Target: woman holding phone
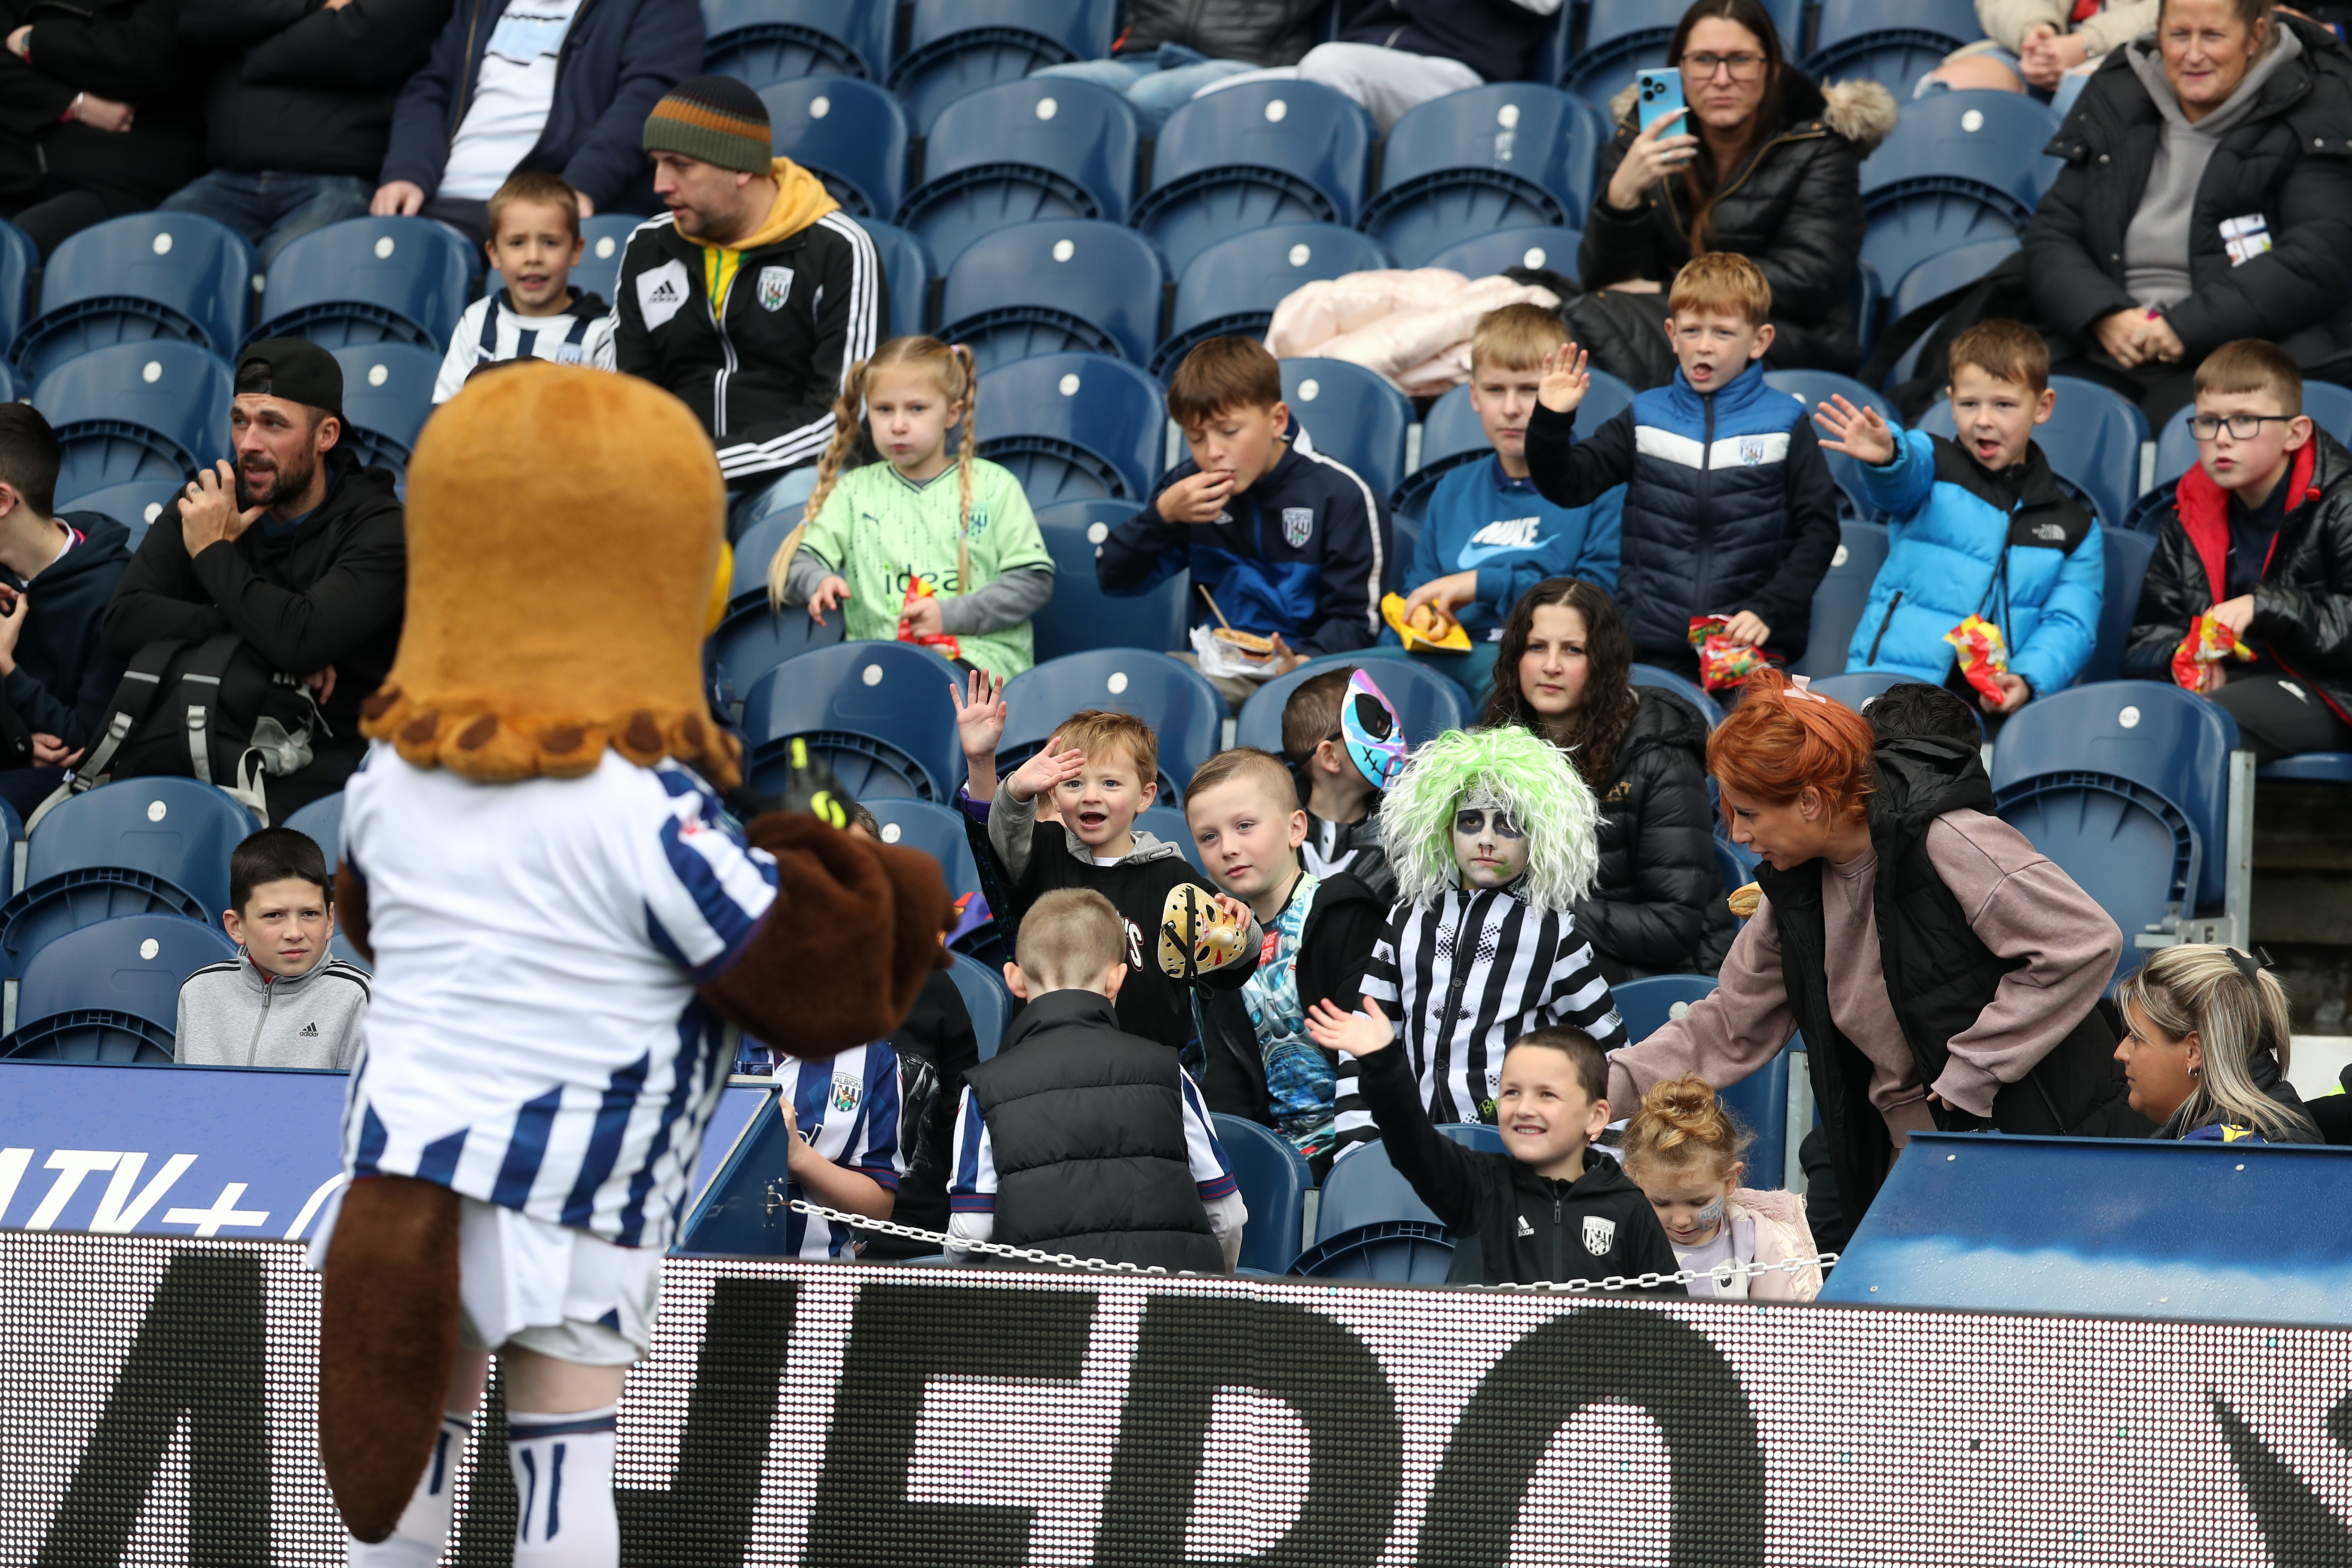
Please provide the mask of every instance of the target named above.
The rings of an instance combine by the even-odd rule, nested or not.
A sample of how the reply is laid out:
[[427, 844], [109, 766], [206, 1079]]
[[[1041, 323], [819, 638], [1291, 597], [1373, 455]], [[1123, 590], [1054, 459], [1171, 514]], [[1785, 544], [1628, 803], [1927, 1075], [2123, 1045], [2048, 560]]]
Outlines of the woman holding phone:
[[1766, 358], [1775, 367], [1853, 371], [1861, 358], [1856, 329], [1856, 257], [1864, 227], [1859, 166], [1895, 124], [1896, 104], [1883, 85], [1864, 79], [1822, 87], [1784, 61], [1778, 32], [1759, 0], [1696, 0], [1681, 19], [1669, 47], [1669, 68], [1678, 71], [1686, 112], [1650, 119], [1632, 86], [1612, 101], [1618, 133], [1601, 156], [1602, 194], [1589, 214], [1579, 263], [1583, 286], [1643, 291], [1663, 289], [1685, 260], [1706, 251], [1733, 251], [1757, 261], [1771, 286], [1776, 338]]

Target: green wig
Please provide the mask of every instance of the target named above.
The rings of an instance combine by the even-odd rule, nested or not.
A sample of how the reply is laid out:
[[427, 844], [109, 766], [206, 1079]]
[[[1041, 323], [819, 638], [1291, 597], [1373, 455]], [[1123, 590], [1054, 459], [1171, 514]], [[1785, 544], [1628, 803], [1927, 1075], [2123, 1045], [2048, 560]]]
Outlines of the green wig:
[[1380, 812], [1381, 838], [1398, 882], [1400, 899], [1411, 904], [1430, 906], [1460, 884], [1451, 833], [1454, 813], [1466, 796], [1480, 795], [1497, 798], [1528, 838], [1530, 863], [1517, 892], [1526, 901], [1545, 910], [1564, 911], [1587, 891], [1596, 873], [1598, 811], [1594, 798], [1562, 751], [1522, 727], [1507, 726], [1486, 730], [1448, 731], [1412, 752], [1383, 798]]

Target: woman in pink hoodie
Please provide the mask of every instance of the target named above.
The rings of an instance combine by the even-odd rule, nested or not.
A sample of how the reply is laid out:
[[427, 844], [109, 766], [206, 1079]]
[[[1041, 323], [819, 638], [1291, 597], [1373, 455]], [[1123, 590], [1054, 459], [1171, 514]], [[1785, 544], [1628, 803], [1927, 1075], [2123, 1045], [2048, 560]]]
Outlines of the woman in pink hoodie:
[[[1721, 1104], [1704, 1079], [1687, 1075], [1656, 1082], [1644, 1095], [1624, 1134], [1622, 1157], [1627, 1173], [1648, 1197], [1683, 1269], [1715, 1271], [1687, 1283], [1692, 1298], [1789, 1301], [1811, 1300], [1821, 1289], [1822, 1276], [1801, 1196], [1785, 1191], [1742, 1188], [1738, 1184], [1746, 1167], [1741, 1156], [1753, 1138]], [[1780, 1267], [1788, 1259], [1807, 1259], [1794, 1269]]]

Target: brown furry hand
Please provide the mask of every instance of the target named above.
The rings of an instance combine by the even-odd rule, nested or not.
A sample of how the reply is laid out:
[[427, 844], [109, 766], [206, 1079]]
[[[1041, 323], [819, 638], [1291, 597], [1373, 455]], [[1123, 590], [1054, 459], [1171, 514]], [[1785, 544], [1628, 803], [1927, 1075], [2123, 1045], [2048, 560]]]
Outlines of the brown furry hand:
[[367, 889], [364, 879], [346, 858], [340, 861], [335, 870], [333, 892], [334, 913], [337, 929], [364, 958], [373, 963], [374, 956], [369, 935]]

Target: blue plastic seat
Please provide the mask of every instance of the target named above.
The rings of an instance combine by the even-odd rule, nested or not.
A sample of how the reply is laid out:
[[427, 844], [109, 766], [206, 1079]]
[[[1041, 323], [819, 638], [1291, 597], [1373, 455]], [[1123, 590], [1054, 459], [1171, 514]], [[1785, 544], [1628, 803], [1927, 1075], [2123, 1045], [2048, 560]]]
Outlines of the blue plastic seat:
[[1904, 278], [1921, 264], [1944, 254], [2008, 242], [2014, 245], [2024, 224], [2009, 198], [1993, 196], [1989, 187], [1922, 189], [1888, 196], [1870, 205], [1860, 258], [1881, 277]]
[[452, 229], [421, 217], [366, 217], [341, 221], [299, 237], [282, 249], [269, 267], [257, 325], [248, 340], [301, 336], [328, 348], [377, 342], [407, 342], [436, 351], [445, 348], [468, 298], [467, 286], [477, 256]]
[[963, 677], [949, 662], [927, 647], [897, 642], [855, 641], [810, 650], [753, 679], [745, 689], [742, 731], [751, 754], [749, 772], [755, 790], [773, 791], [788, 777], [791, 742], [800, 740], [829, 764], [845, 789], [856, 799], [908, 797], [945, 804], [963, 778], [964, 764], [954, 722], [954, 693], [963, 690]]
[[2308, 379], [2304, 383], [2303, 413], [2313, 419], [2314, 424], [2340, 441], [2352, 441], [2352, 389], [2334, 383]]
[[1178, 282], [1168, 337], [1150, 359], [1152, 373], [1164, 378], [1199, 342], [1225, 334], [1263, 339], [1280, 300], [1305, 284], [1394, 266], [1393, 259], [1373, 240], [1356, 231], [1323, 222], [1273, 223], [1212, 242], [1193, 256]]
[[190, 342], [227, 358], [242, 340], [258, 263], [253, 245], [218, 221], [191, 214], [150, 212], [117, 218], [78, 232], [58, 244], [43, 273], [39, 314], [15, 336], [8, 356], [24, 379], [33, 382], [76, 355], [112, 344], [160, 339]]
[[1875, 210], [1885, 202], [1915, 193], [1967, 188], [2005, 206], [2021, 227], [2037, 206], [2043, 187], [2042, 150], [2058, 127], [2047, 107], [2022, 94], [1982, 89], [1942, 92], [1906, 101], [1895, 129], [1863, 164], [1861, 186], [1866, 207]]
[[1149, 832], [1162, 841], [1174, 844], [1195, 870], [1206, 872], [1185, 814], [1175, 805], [1156, 804], [1139, 814], [1136, 824], [1137, 828]]
[[760, 89], [760, 98], [770, 112], [774, 150], [812, 171], [851, 216], [889, 219], [895, 215], [906, 191], [909, 129], [904, 109], [889, 92], [872, 82], [839, 74], [776, 81]]
[[1883, 82], [1907, 109], [1917, 79], [1940, 64], [1944, 57], [1982, 36], [1983, 29], [1969, 0], [1933, 0], [1893, 13], [1880, 0], [1822, 0], [1816, 16], [1814, 51], [1803, 68], [1818, 82], [1864, 78]]
[[232, 378], [227, 364], [208, 351], [184, 342], [152, 340], [93, 351], [52, 371], [37, 384], [31, 400], [54, 426], [64, 451], [57, 486], [59, 494], [76, 494], [136, 480], [179, 480], [228, 450]]
[[1209, 245], [1226, 237], [1281, 223], [1313, 222], [1354, 226], [1361, 205], [1374, 122], [1362, 108], [1333, 89], [1303, 80], [1274, 80], [1222, 88], [1187, 102], [1169, 116], [1154, 142], [1152, 187], [1137, 205], [1130, 221], [1157, 242], [1178, 275]]
[[1347, 361], [1305, 357], [1281, 360], [1281, 374], [1285, 398], [1293, 417], [1308, 433], [1317, 452], [1352, 469], [1382, 499], [1394, 491], [1403, 476], [1407, 434], [1413, 421], [1412, 403], [1379, 374]]
[[160, 517], [163, 509], [180, 497], [185, 484], [182, 479], [177, 477], [132, 481], [97, 489], [69, 497], [59, 491], [58, 513], [84, 510], [98, 512], [123, 524], [131, 531], [131, 548], [135, 552], [148, 527]]
[[[1894, 686], [1916, 682], [1915, 677], [1884, 670], [1869, 670], [1814, 677], [1807, 689], [1860, 711]], [[1985, 730], [1984, 716], [1971, 698], [1968, 709], [1977, 721], [1980, 735]]]
[[1718, 834], [1710, 838], [1725, 893], [1728, 895], [1755, 880], [1754, 871], [1759, 858], [1747, 849], [1729, 843]]
[[887, 335], [910, 335], [928, 331], [929, 284], [937, 270], [936, 264], [919, 237], [897, 226], [867, 218], [857, 220], [872, 238], [886, 273], [885, 295], [889, 312]]
[[1493, 451], [1477, 412], [1471, 403], [1471, 388], [1466, 384], [1450, 389], [1436, 400], [1423, 418], [1418, 466], [1397, 493], [1401, 497], [1413, 488], [1412, 480], [1426, 476], [1433, 485], [1434, 479], [1464, 460], [1490, 455]]
[[1457, 1123], [1436, 1124], [1435, 1131], [1451, 1141], [1477, 1151], [1488, 1152], [1507, 1152], [1499, 1128], [1481, 1123]]
[[866, 804], [882, 825], [880, 837], [884, 842], [923, 850], [940, 863], [951, 898], [981, 891], [980, 875], [961, 810], [952, 805], [907, 798], [877, 798]]
[[[1586, 9], [1581, 49], [1562, 59], [1560, 87], [1603, 110], [1612, 96], [1631, 84], [1638, 68], [1664, 68], [1677, 15], [1645, 0], [1594, 0]], [[1804, 0], [1767, 0], [1766, 6], [1781, 37], [1783, 58], [1795, 58], [1802, 34]]]
[[[729, 592], [728, 611], [730, 616], [755, 605], [764, 605], [768, 596], [768, 576], [773, 556], [790, 532], [803, 521], [803, 507], [795, 505], [762, 516], [750, 525], [732, 545], [732, 573]], [[838, 626], [841, 616], [829, 616]], [[799, 611], [803, 619], [807, 618], [804, 609]]]
[[1717, 1099], [1753, 1136], [1744, 1158], [1747, 1168], [1741, 1178], [1741, 1185], [1759, 1189], [1783, 1188], [1786, 1180], [1787, 1123], [1790, 1053], [1786, 1047], [1763, 1067], [1740, 1080], [1717, 1089]]
[[1355, 659], [1352, 656], [1317, 660], [1265, 682], [1244, 706], [1236, 722], [1235, 745], [1255, 747], [1282, 756], [1281, 722], [1283, 710], [1294, 691], [1306, 681], [1351, 662], [1359, 663], [1399, 713], [1409, 746], [1421, 746], [1445, 731], [1467, 728], [1474, 717], [1470, 701], [1459, 684], [1440, 671], [1410, 659], [1383, 658]]
[[1181, 570], [1140, 596], [1112, 596], [1097, 586], [1096, 552], [1111, 529], [1136, 514], [1137, 507], [1126, 501], [1080, 500], [1041, 508], [1035, 517], [1045, 542], [1055, 562], [1055, 578], [1053, 598], [1032, 619], [1035, 658], [1040, 663], [1095, 649], [1129, 647], [1161, 653], [1183, 649], [1192, 609], [1190, 574]]
[[2319, 783], [2352, 786], [2352, 752], [2314, 752], [2287, 757], [2265, 765], [2258, 771], [2258, 777], [2263, 781]]
[[763, 584], [751, 603], [730, 611], [710, 639], [717, 661], [739, 691], [747, 691], [760, 679], [784, 663], [814, 650], [841, 646], [845, 633], [845, 612], [838, 608], [827, 615], [822, 626], [811, 619], [804, 605], [788, 605], [772, 612], [768, 608]]
[[[1767, 371], [1765, 378], [1769, 385], [1788, 393], [1806, 409], [1808, 416], [1833, 396], [1842, 395], [1858, 406], [1874, 407], [1890, 425], [1899, 427], [1902, 420], [1890, 401], [1879, 393], [1855, 379], [1831, 372], [1801, 370], [1797, 371]], [[1842, 514], [1865, 520], [1874, 516], [1857, 461], [1842, 453], [1824, 451], [1823, 455], [1846, 502]]]
[[320, 847], [331, 871], [337, 866], [341, 853], [341, 827], [343, 807], [343, 792], [338, 791], [299, 809], [289, 816], [281, 826], [305, 834]]
[[1473, 279], [1496, 275], [1515, 268], [1550, 270], [1574, 278], [1583, 233], [1577, 226], [1528, 226], [1502, 228], [1454, 242], [1427, 258], [1422, 265], [1454, 270]]
[[1389, 248], [1404, 267], [1419, 267], [1464, 236], [1506, 228], [1580, 225], [1591, 201], [1600, 132], [1581, 104], [1559, 89], [1530, 82], [1503, 82], [1444, 95], [1409, 110], [1388, 132], [1382, 152], [1382, 189], [1365, 207], [1360, 226]]
[[1182, 784], [1198, 766], [1221, 748], [1226, 701], [1201, 671], [1163, 653], [1128, 648], [1111, 648], [1069, 655], [1037, 666], [1008, 681], [1003, 692], [1008, 711], [999, 751], [999, 773], [1008, 772], [1042, 748], [1055, 728], [1076, 710], [1108, 709], [1132, 714], [1152, 726], [1159, 742], [1160, 805], [1178, 805]]
[[1144, 371], [1118, 359], [1089, 353], [1060, 353], [1034, 356], [984, 373], [981, 382], [982, 421], [979, 453], [1012, 470], [1036, 509], [1062, 500], [1109, 497], [1142, 502], [1161, 471], [1167, 424], [1163, 388]]
[[362, 450], [362, 459], [403, 472], [423, 425], [433, 410], [432, 393], [444, 357], [438, 353], [409, 344], [387, 342], [348, 346], [332, 351], [344, 374], [344, 443]]
[[889, 87], [907, 106], [917, 134], [928, 137], [942, 110], [957, 100], [997, 83], [1021, 80], [1042, 67], [1104, 58], [1110, 52], [1116, 0], [916, 0], [904, 52], [890, 70]]
[[1882, 524], [1848, 521], [1841, 523], [1841, 542], [1812, 600], [1806, 655], [1792, 665], [1792, 672], [1822, 677], [1844, 670], [1853, 630], [1860, 624], [1873, 583], [1889, 551], [1888, 530]]
[[[2149, 437], [2145, 416], [2134, 404], [2097, 383], [2055, 374], [2049, 380], [2057, 395], [2052, 418], [2036, 432], [2036, 439], [2049, 459], [2052, 471], [2089, 500], [2110, 531], [2122, 528], [2137, 494], [2140, 446]], [[1950, 438], [1956, 434], [1948, 401], [1932, 404], [1918, 421], [1919, 429]]]
[[1393, 1166], [1381, 1140], [1375, 1139], [1341, 1153], [1324, 1179], [1315, 1227], [1315, 1239], [1318, 1244], [1360, 1227], [1399, 1221], [1419, 1221], [1436, 1226], [1438, 1217], [1423, 1204], [1402, 1175]]
[[889, 65], [897, 7], [866, 0], [702, 0], [706, 41], [703, 68], [706, 73], [731, 76], [755, 88], [810, 76], [838, 75], [881, 79]]
[[1313, 1184], [1309, 1165], [1286, 1139], [1274, 1130], [1234, 1115], [1215, 1112], [1212, 1118], [1214, 1132], [1234, 1170], [1249, 1215], [1238, 1262], [1240, 1267], [1276, 1274], [1286, 1271], [1302, 1248], [1304, 1195]]
[[1118, 225], [1083, 217], [1013, 223], [976, 237], [950, 265], [943, 296], [941, 337], [969, 345], [982, 371], [1040, 353], [1078, 352], [1121, 357], [1139, 366], [1150, 361], [1166, 279], [1157, 250], [1142, 236]]
[[2103, 598], [2095, 647], [2079, 679], [2084, 683], [2111, 681], [2120, 678], [2122, 656], [2130, 634], [2140, 596], [2144, 578], [2156, 544], [2153, 536], [2123, 529], [2102, 530], [2104, 579]]
[[971, 1017], [981, 1059], [984, 1061], [996, 1056], [1017, 1005], [999, 970], [960, 952], [952, 954], [949, 976], [959, 991]]
[[1403, 1221], [1358, 1227], [1323, 1240], [1299, 1254], [1289, 1272], [1302, 1277], [1402, 1283], [1441, 1284], [1449, 1279], [1454, 1245], [1449, 1233], [1433, 1222]]
[[1629, 668], [1629, 681], [1635, 687], [1650, 686], [1668, 690], [1692, 703], [1704, 718], [1710, 731], [1722, 721], [1723, 710], [1717, 701], [1698, 684], [1678, 674], [1653, 665], [1635, 663]]
[[1714, 992], [1717, 983], [1713, 976], [1696, 974], [1664, 974], [1632, 980], [1612, 987], [1612, 995], [1629, 1043], [1639, 1043], [1686, 1010], [1689, 1005]]
[[[2136, 934], [2163, 928], [2168, 920], [2193, 913], [2193, 892], [2201, 876], [2204, 847], [2188, 818], [2165, 792], [2125, 777], [2088, 771], [2039, 773], [1996, 791], [1996, 815], [2021, 833], [2118, 923], [2126, 940], [2113, 975], [2118, 979], [2137, 969], [2147, 954], [2132, 941]], [[1995, 758], [2009, 741], [2005, 731]]]
[[1141, 122], [1124, 96], [1095, 82], [1044, 76], [987, 88], [943, 109], [926, 142], [923, 184], [905, 197], [896, 221], [920, 235], [951, 274], [958, 255], [972, 241], [1009, 225], [1045, 219], [1099, 219], [1123, 225], [1132, 202]]
[[1890, 295], [1889, 320], [1899, 320], [1923, 305], [1982, 279], [2021, 247], [2015, 237], [2009, 236], [1961, 246], [1920, 260], [1901, 276]]
[[171, 914], [144, 914], [110, 920], [79, 929], [45, 945], [28, 960], [18, 989], [17, 1017], [20, 1024], [69, 1012], [103, 1011], [130, 1014], [171, 1030], [176, 1027], [178, 994], [182, 982], [196, 968], [237, 957], [238, 950], [216, 925]]
[[41, 267], [35, 241], [13, 224], [0, 219], [0, 337], [12, 344], [28, 315], [30, 278]]

